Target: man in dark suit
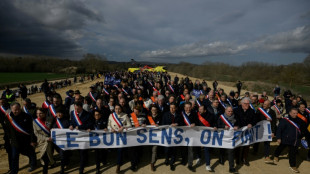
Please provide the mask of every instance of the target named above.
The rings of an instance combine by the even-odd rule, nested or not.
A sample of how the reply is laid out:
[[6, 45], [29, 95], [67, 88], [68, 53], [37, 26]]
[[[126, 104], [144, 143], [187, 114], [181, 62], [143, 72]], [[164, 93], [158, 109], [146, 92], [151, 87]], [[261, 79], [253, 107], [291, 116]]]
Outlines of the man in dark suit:
[[[93, 120], [88, 112], [83, 109], [83, 103], [80, 101], [75, 101], [74, 104], [75, 110], [71, 111], [71, 121], [69, 129], [72, 130], [74, 129], [79, 130], [89, 130], [91, 129], [93, 124]], [[82, 149], [84, 150], [79, 150], [80, 152], [80, 166], [79, 173], [82, 174], [83, 174], [87, 158], [87, 149]]]
[[208, 106], [206, 110], [207, 110], [207, 115], [214, 117], [216, 119], [220, 118], [218, 117], [224, 112], [220, 109], [219, 105], [219, 101], [217, 99], [213, 99], [211, 105]]
[[[165, 113], [164, 114], [162, 120], [162, 124], [160, 125], [170, 125], [174, 127], [177, 126], [182, 125], [183, 123], [182, 117], [175, 111], [177, 111], [177, 107], [175, 103], [171, 103], [170, 106], [170, 111]], [[176, 155], [176, 147], [165, 147], [165, 151], [166, 157], [165, 164], [168, 165], [170, 164], [170, 168], [173, 172], [175, 170], [175, 166], [174, 166]], [[169, 162], [169, 158], [171, 158], [170, 160]]]

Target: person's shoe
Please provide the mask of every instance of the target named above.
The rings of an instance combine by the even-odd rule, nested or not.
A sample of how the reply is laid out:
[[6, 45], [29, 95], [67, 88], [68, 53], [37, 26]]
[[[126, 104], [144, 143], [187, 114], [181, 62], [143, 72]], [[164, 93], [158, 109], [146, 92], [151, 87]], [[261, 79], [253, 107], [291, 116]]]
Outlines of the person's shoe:
[[167, 160], [166, 159], [164, 163], [167, 167], [169, 165], [169, 161]]
[[295, 167], [289, 167], [293, 172], [297, 173], [301, 172]]
[[265, 159], [265, 163], [269, 164], [273, 164], [275, 162], [269, 158], [271, 157], [266, 157]]
[[35, 170], [35, 167], [30, 167], [28, 170], [28, 172], [31, 172]]
[[230, 170], [229, 168], [229, 173], [235, 173], [236, 171], [236, 169], [235, 168], [231, 168]]
[[244, 165], [249, 166], [250, 166], [249, 161], [245, 159], [244, 158], [243, 163]]
[[155, 168], [154, 163], [152, 163], [150, 164], [151, 168], [151, 171], [155, 171]]
[[274, 157], [274, 161], [273, 159], [274, 162], [279, 162], [279, 157]]
[[211, 167], [208, 165], [207, 167], [206, 165], [206, 170], [210, 172], [212, 171]]
[[170, 165], [170, 169], [171, 171], [175, 171], [175, 167], [172, 163], [172, 165]]
[[116, 169], [116, 173], [120, 173], [120, 165], [117, 165]]
[[193, 166], [191, 165], [189, 165], [188, 168], [190, 171], [195, 172], [195, 170]]
[[195, 166], [197, 166], [201, 164], [201, 158], [197, 158], [197, 160], [195, 162]]
[[133, 165], [129, 168], [133, 171], [136, 171], [137, 170], [137, 166], [135, 165]]

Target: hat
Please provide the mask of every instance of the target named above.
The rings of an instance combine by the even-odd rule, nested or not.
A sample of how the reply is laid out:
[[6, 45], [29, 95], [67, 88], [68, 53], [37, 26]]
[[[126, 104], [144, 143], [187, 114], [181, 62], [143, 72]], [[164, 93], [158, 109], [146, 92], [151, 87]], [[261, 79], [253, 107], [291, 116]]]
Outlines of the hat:
[[68, 93], [73, 93], [74, 91], [73, 90], [69, 90]]
[[94, 89], [96, 87], [92, 85], [93, 86], [91, 86], [88, 88]]
[[74, 93], [75, 94], [81, 94], [79, 90], [75, 90]]

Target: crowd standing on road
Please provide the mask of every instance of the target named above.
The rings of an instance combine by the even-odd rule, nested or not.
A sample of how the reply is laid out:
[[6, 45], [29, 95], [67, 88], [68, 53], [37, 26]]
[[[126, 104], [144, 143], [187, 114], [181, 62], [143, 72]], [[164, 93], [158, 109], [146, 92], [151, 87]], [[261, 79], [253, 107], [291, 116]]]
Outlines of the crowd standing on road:
[[[206, 171], [214, 171], [211, 167], [210, 158], [217, 158], [210, 152], [215, 150], [220, 164], [224, 165], [226, 156], [229, 162], [229, 172], [236, 173], [236, 165], [250, 166], [249, 154], [250, 150], [256, 156], [262, 143], [264, 150], [264, 163], [269, 164], [277, 163], [284, 148], [289, 147], [289, 168], [295, 172], [299, 172], [296, 163], [296, 155], [301, 141], [310, 143], [309, 115], [310, 111], [302, 97], [293, 95], [290, 91], [285, 91], [282, 99], [280, 95], [280, 86], [276, 86], [273, 99], [269, 99], [265, 92], [260, 95], [247, 92], [243, 97], [239, 96], [243, 84], [239, 81], [236, 85], [237, 90], [227, 92], [218, 87], [218, 82], [214, 81], [211, 89], [205, 81], [193, 81], [188, 77], [180, 79], [177, 75], [173, 80], [168, 73], [141, 72], [137, 73], [121, 72], [109, 72], [105, 74], [121, 80], [120, 84], [107, 84], [103, 82], [98, 82], [90, 86], [88, 93], [83, 96], [79, 90], [67, 90], [65, 100], [56, 91], [57, 87], [45, 81], [40, 88], [46, 94], [41, 103], [33, 103], [26, 95], [25, 85], [20, 85], [21, 96], [23, 100], [20, 104], [16, 101], [14, 93], [8, 88], [4, 91], [0, 100], [1, 109], [0, 114], [1, 125], [4, 130], [4, 146], [8, 155], [9, 165], [9, 173], [16, 174], [19, 170], [19, 154], [29, 156], [30, 165], [29, 172], [35, 170], [38, 158], [43, 168], [43, 174], [48, 173], [49, 166], [55, 167], [54, 151], [58, 151], [60, 158], [60, 166], [59, 173], [65, 173], [71, 157], [71, 151], [65, 151], [54, 145], [50, 135], [50, 129], [102, 130], [116, 132], [121, 132], [131, 127], [140, 127], [151, 125], [190, 126], [188, 127], [203, 126], [210, 127], [214, 129], [232, 129], [236, 130], [242, 127], [252, 128], [261, 120], [271, 121], [272, 136], [278, 145], [275, 151], [271, 151], [270, 142], [257, 143], [250, 146], [244, 146], [233, 149], [217, 149], [206, 147], [165, 147], [151, 146], [150, 170], [156, 171], [155, 165], [158, 154], [163, 148], [165, 159], [164, 164], [170, 167], [171, 172], [175, 170], [175, 163], [179, 155], [181, 156], [181, 164], [186, 165], [190, 171], [195, 172], [195, 167], [202, 162], [202, 155], [204, 155]], [[113, 150], [101, 149], [95, 149], [96, 173], [100, 173], [101, 165], [106, 165], [109, 160], [106, 155], [113, 152], [117, 157], [116, 166], [116, 173], [120, 173], [124, 158], [124, 154], [128, 154], [131, 164], [131, 170], [136, 171], [141, 160], [139, 153], [146, 153], [147, 147], [141, 147], [118, 148]], [[84, 169], [87, 163], [89, 150], [78, 150], [80, 157], [79, 172], [84, 174]], [[309, 149], [306, 160], [310, 161], [310, 154]], [[35, 155], [35, 148], [39, 149], [39, 154]], [[95, 76], [91, 76], [89, 80], [94, 80]]]

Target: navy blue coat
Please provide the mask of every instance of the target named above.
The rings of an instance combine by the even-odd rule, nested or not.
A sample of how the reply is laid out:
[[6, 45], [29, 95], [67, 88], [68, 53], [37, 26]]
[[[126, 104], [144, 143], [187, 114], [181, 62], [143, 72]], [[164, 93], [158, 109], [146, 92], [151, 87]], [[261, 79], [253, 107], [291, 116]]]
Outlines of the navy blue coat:
[[91, 117], [90, 113], [84, 110], [83, 109], [82, 115], [79, 117], [82, 123], [81, 127], [80, 125], [79, 127], [75, 120], [73, 111], [71, 111], [71, 119], [70, 126], [73, 126], [75, 128], [77, 125], [79, 130], [83, 130], [92, 129], [93, 121], [92, 117]]
[[[290, 123], [285, 119], [281, 119], [277, 129], [276, 139], [281, 139], [281, 144], [283, 144], [297, 146], [299, 145], [301, 137], [301, 133]], [[299, 127], [300, 125], [300, 123], [298, 119], [297, 118], [293, 119], [290, 116], [289, 119], [296, 123]]]

